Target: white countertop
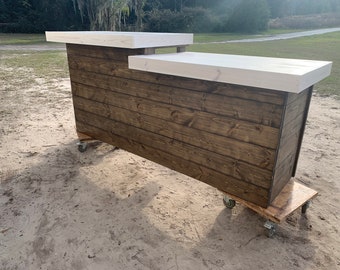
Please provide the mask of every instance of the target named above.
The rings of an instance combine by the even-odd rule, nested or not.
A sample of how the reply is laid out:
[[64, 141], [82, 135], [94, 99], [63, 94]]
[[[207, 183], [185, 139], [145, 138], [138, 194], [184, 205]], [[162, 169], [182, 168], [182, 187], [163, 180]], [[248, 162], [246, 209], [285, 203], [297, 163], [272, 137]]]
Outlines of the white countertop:
[[121, 32], [99, 31], [85, 31], [63, 32], [52, 32], [46, 31], [46, 41], [77, 44], [124, 48], [136, 49], [139, 48], [155, 48], [160, 47], [183, 46], [193, 44], [193, 34], [164, 33], [133, 32]]
[[307, 60], [262, 57], [220, 54], [185, 52], [183, 53], [161, 54], [137, 56], [129, 56], [129, 68], [132, 69], [151, 72], [205, 80], [256, 87], [289, 92], [298, 93], [320, 81], [330, 75], [332, 62]]

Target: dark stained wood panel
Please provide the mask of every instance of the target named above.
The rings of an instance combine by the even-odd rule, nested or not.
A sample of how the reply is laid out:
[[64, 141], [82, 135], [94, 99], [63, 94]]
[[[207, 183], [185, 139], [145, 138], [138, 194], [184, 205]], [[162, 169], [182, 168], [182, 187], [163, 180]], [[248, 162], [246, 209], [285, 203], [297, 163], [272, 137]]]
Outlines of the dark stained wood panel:
[[138, 97], [146, 98], [152, 100], [169, 104], [173, 104], [181, 107], [213, 113], [231, 117], [264, 125], [275, 127], [279, 127], [282, 113], [282, 107], [274, 104], [256, 102], [256, 101], [231, 97], [227, 97], [213, 94], [182, 89], [161, 85], [151, 84], [143, 82], [93, 73], [70, 69], [70, 74], [73, 82], [110, 90]]
[[[249, 145], [248, 147], [238, 143], [228, 149], [222, 146], [229, 145], [221, 139], [216, 139], [215, 135], [204, 132], [200, 132], [194, 129], [192, 129], [159, 119], [116, 107], [110, 106], [76, 97], [75, 98], [75, 108], [78, 109], [117, 121], [157, 134], [168, 137], [167, 138], [181, 142], [181, 147], [185, 147], [188, 146], [188, 149], [194, 149], [198, 152], [202, 152], [206, 157], [215, 156], [215, 154], [219, 154], [217, 159], [224, 159], [225, 164], [218, 162], [222, 169], [230, 164], [234, 164], [229, 170], [235, 170], [235, 164], [242, 165], [243, 168], [247, 168], [254, 179], [250, 180], [251, 182], [257, 179], [262, 183], [258, 185], [264, 185], [263, 181], [268, 188], [268, 181], [270, 181], [271, 174], [268, 171], [273, 167], [268, 167], [267, 163], [270, 156], [273, 157], [275, 151], [265, 150], [269, 152], [267, 153], [261, 148]], [[255, 176], [253, 174], [261, 165], [263, 170], [259, 174], [260, 178]], [[254, 156], [247, 158], [245, 154], [243, 156], [237, 152], [245, 152], [248, 151]], [[255, 158], [255, 153], [259, 151], [257, 163], [253, 165]], [[219, 141], [222, 145], [217, 145]], [[241, 158], [237, 158], [236, 156], [241, 156]], [[235, 160], [239, 160], [236, 164]], [[267, 171], [264, 175], [263, 171]], [[265, 174], [266, 178], [262, 178]], [[244, 173], [246, 176], [248, 173]]]
[[298, 159], [307, 118], [312, 91], [312, 87], [305, 90], [299, 94], [290, 94], [287, 98], [288, 103], [283, 117], [282, 128], [279, 146], [277, 154], [277, 159], [274, 171], [273, 186], [271, 192], [270, 199], [272, 202], [275, 198], [294, 175]]
[[[197, 163], [202, 164], [222, 173], [267, 189], [270, 187], [271, 175], [270, 171], [263, 169], [262, 170], [255, 166], [241, 161], [235, 162], [235, 159], [204, 149], [198, 148], [195, 146], [151, 131], [143, 129], [141, 127], [128, 125], [126, 122], [120, 122], [119, 119], [115, 119], [111, 124], [116, 126], [123, 127], [116, 131], [121, 136], [126, 135], [122, 133], [126, 130], [125, 123], [129, 126], [129, 134], [137, 141], [146, 145], [148, 144], [151, 146], [160, 150], [167, 150], [167, 152], [180, 157]], [[99, 123], [107, 122], [110, 123], [108, 118], [92, 114], [92, 112], [83, 111], [77, 108], [75, 111], [77, 120], [82, 121], [89, 116], [94, 119], [93, 121]], [[146, 139], [139, 137], [138, 139], [134, 137], [138, 133], [143, 133], [147, 137]]]
[[72, 89], [76, 120], [77, 131], [94, 138], [114, 145], [202, 181], [237, 197], [265, 208], [280, 192], [294, 174], [302, 138], [311, 92], [305, 91], [299, 94], [291, 94], [283, 92], [179, 77], [132, 70], [128, 69], [128, 56], [148, 53], [143, 49], [122, 49], [105, 47], [74, 45], [68, 44], [67, 48]]
[[66, 44], [67, 52], [69, 60], [73, 58], [80, 58], [80, 56], [86, 57], [90, 57], [96, 59], [115, 60], [125, 62], [127, 63], [129, 55], [141, 55], [145, 53], [145, 49], [134, 49], [118, 48], [98, 46], [92, 46], [73, 44]]
[[274, 178], [272, 183], [273, 185], [271, 190], [270, 201], [272, 201], [278, 196], [282, 189], [289, 181], [292, 177], [292, 175], [294, 168], [294, 163], [296, 155], [296, 151], [289, 153], [289, 155], [281, 163], [275, 170]]
[[191, 109], [184, 108], [173, 105], [157, 102], [150, 100], [107, 90], [79, 84], [77, 83], [72, 83], [72, 87], [74, 95], [87, 99], [137, 112], [156, 117], [172, 122], [199, 130], [207, 131], [216, 134], [272, 149], [276, 149], [278, 143], [279, 129], [271, 127], [240, 120], [233, 118]]

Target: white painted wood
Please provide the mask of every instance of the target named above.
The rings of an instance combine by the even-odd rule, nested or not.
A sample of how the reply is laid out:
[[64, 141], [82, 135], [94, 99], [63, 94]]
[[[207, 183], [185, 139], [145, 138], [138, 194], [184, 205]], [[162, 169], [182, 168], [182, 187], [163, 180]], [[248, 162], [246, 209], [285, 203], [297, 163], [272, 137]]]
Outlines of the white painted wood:
[[50, 32], [46, 31], [46, 41], [77, 44], [124, 48], [136, 49], [137, 48], [165, 47], [176, 46], [185, 46], [193, 43], [193, 34], [164, 33], [133, 32], [121, 32], [99, 31], [87, 31], [65, 32]]
[[332, 63], [333, 62], [278, 58], [217, 54], [201, 53], [186, 52], [182, 53], [164, 54], [141, 56], [129, 56], [129, 68], [131, 69], [185, 77], [226, 83], [256, 87], [276, 90], [288, 92], [298, 93], [320, 81], [330, 75]]

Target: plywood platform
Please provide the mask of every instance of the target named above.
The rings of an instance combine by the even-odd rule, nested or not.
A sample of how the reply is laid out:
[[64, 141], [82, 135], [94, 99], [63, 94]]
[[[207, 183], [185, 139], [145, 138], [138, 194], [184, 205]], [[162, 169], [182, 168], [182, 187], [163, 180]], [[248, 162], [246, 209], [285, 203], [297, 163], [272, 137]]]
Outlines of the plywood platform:
[[261, 207], [250, 202], [239, 198], [233, 195], [223, 192], [225, 194], [230, 198], [253, 210], [262, 216], [276, 223], [280, 223], [284, 220], [293, 212], [316, 196], [318, 193], [314, 190], [303, 185], [293, 180], [291, 180], [283, 189], [269, 207], [265, 208]]
[[88, 141], [95, 140], [94, 138], [86, 134], [82, 133], [78, 131], [77, 130], [77, 134], [79, 141], [84, 142], [84, 141]]

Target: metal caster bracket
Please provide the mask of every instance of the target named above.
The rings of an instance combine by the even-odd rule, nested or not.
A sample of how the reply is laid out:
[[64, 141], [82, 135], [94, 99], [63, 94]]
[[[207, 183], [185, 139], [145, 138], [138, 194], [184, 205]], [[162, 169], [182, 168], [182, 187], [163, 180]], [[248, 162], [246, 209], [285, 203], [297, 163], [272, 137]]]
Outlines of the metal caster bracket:
[[269, 220], [267, 220], [264, 225], [264, 226], [267, 230], [267, 235], [270, 239], [271, 238], [275, 235], [277, 226], [277, 224]]
[[223, 202], [225, 206], [229, 209], [231, 209], [235, 207], [236, 203], [236, 201], [232, 199], [231, 200], [228, 196], [224, 195], [223, 198]]
[[304, 214], [306, 214], [308, 208], [310, 207], [311, 201], [307, 201], [306, 203], [302, 205], [301, 209], [301, 213]]
[[78, 151], [82, 153], [86, 151], [88, 147], [88, 144], [85, 142], [83, 142], [81, 141], [77, 143]]

